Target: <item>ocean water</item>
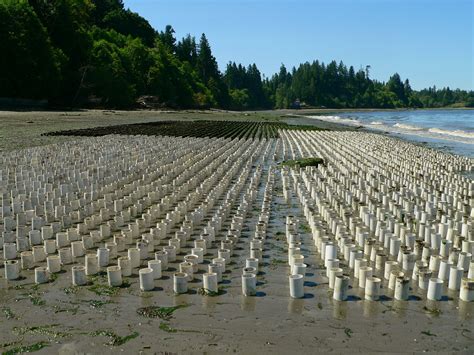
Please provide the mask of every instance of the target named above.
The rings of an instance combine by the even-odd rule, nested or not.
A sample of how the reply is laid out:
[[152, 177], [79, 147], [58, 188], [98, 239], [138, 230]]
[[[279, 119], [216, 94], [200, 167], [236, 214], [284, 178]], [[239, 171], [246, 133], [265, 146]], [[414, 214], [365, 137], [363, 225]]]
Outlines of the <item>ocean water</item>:
[[452, 109], [444, 109], [442, 110], [417, 110], [395, 111], [351, 112], [338, 113], [337, 115], [316, 115], [310, 117], [322, 120], [354, 126], [362, 126], [368, 129], [382, 131], [406, 139], [417, 142], [423, 142], [432, 147], [450, 152], [456, 154], [472, 157], [474, 158], [474, 110]]

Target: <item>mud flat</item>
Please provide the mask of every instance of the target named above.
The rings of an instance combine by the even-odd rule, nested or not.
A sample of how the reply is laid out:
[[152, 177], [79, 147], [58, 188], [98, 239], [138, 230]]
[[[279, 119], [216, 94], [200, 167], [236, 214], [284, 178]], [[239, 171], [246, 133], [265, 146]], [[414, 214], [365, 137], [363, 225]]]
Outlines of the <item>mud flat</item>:
[[[0, 345], [1, 351], [50, 353], [56, 351], [105, 353], [216, 352], [276, 353], [301, 352], [474, 352], [474, 302], [462, 299], [471, 297], [474, 206], [474, 182], [457, 172], [474, 168], [473, 160], [417, 146], [388, 137], [368, 133], [278, 129], [277, 137], [246, 138], [114, 135], [95, 137], [65, 137], [65, 142], [3, 153], [0, 159], [0, 172], [2, 250], [0, 276]], [[160, 260], [161, 273], [148, 292], [140, 290], [140, 270], [147, 270], [152, 260]], [[337, 301], [327, 273], [337, 267], [349, 282], [343, 302]], [[391, 289], [385, 275], [389, 264], [406, 285], [406, 296]], [[304, 277], [302, 298], [290, 298], [289, 274], [297, 272]], [[425, 275], [442, 279], [439, 294], [431, 301], [423, 282]], [[242, 272], [256, 276], [255, 292], [250, 296], [243, 295]], [[204, 287], [203, 278], [211, 269], [222, 276], [215, 292]], [[460, 284], [449, 282], [449, 276], [439, 274], [440, 262], [459, 270]], [[187, 291], [176, 295], [173, 281], [179, 271], [185, 272]], [[73, 285], [73, 267], [86, 266], [85, 284]], [[372, 278], [362, 288], [355, 264], [372, 270]], [[111, 287], [110, 273], [119, 269], [122, 281]], [[46, 268], [47, 283], [39, 283], [38, 273]], [[59, 255], [60, 271], [51, 267]], [[16, 264], [20, 274], [11, 273]], [[129, 274], [126, 262], [133, 263]]]
[[96, 110], [81, 110], [73, 111], [0, 111], [0, 151], [8, 151], [42, 145], [70, 141], [69, 136], [48, 135], [48, 133], [58, 131], [84, 129], [95, 129], [99, 127], [170, 121], [227, 121], [285, 123], [296, 125], [308, 125], [322, 129], [345, 130], [353, 128], [342, 125], [329, 124], [323, 121], [317, 121], [306, 118], [296, 118], [287, 111], [243, 112], [221, 111], [216, 110], [208, 111], [144, 111]]

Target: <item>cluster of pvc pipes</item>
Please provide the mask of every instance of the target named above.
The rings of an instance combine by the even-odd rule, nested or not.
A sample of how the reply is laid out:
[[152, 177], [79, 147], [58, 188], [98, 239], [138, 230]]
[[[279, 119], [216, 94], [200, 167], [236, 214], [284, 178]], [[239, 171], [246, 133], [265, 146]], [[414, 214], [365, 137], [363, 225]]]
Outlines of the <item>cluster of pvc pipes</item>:
[[[48, 282], [52, 273], [70, 269], [71, 283], [78, 286], [88, 284], [88, 277], [105, 270], [110, 287], [119, 287], [131, 274], [138, 274], [140, 290], [152, 291], [165, 271], [173, 267], [172, 286], [175, 293], [187, 293], [190, 283], [201, 282], [204, 292], [216, 294], [227, 273], [226, 266], [240, 259], [235, 250], [248, 241], [241, 278], [242, 295], [251, 296], [257, 294], [257, 278], [266, 246], [275, 175], [281, 170], [284, 199], [288, 202], [293, 191], [299, 200], [311, 230], [312, 240], [326, 269], [324, 274], [336, 300], [347, 300], [350, 285], [361, 291], [367, 300], [377, 300], [384, 292], [399, 300], [409, 299], [410, 289], [421, 292], [429, 300], [440, 300], [443, 296], [455, 294], [463, 301], [474, 301], [474, 183], [457, 172], [474, 168], [471, 160], [420, 147], [380, 135], [355, 132], [316, 132], [291, 130], [280, 132], [282, 138], [269, 140], [132, 136], [109, 136], [105, 138], [93, 138], [4, 154], [0, 159], [0, 244], [5, 278], [12, 282], [31, 272], [37, 284]], [[285, 222], [288, 251], [290, 297], [304, 298], [305, 261], [298, 232], [299, 219], [288, 215]], [[275, 166], [279, 160], [321, 156], [326, 164], [302, 169]], [[249, 217], [262, 185], [263, 195], [253, 237], [242, 239], [242, 230], [249, 230]]]
[[[155, 281], [174, 263], [178, 272], [173, 274], [173, 291], [178, 294], [188, 292], [188, 283], [195, 281], [198, 271], [208, 271], [202, 274], [202, 288], [205, 293], [216, 293], [233, 255], [250, 208], [256, 199], [264, 164], [272, 161], [278, 155], [276, 140], [181, 139], [166, 137], [126, 137], [114, 136], [105, 140], [92, 139], [48, 147], [36, 148], [6, 156], [1, 165], [0, 178], [2, 197], [2, 237], [0, 245], [4, 252], [5, 278], [11, 281], [18, 279], [21, 273], [34, 269], [36, 283], [49, 282], [51, 273], [57, 273], [70, 264], [72, 285], [79, 286], [88, 284], [87, 277], [106, 270], [109, 286], [120, 287], [126, 278], [138, 272], [140, 290], [149, 291], [155, 289]], [[250, 257], [246, 259], [242, 279], [242, 291], [244, 295], [256, 295], [256, 278], [262, 257], [274, 181], [274, 167], [269, 167], [262, 207], [254, 237], [250, 242]], [[52, 155], [54, 150], [62, 151], [63, 155]], [[230, 224], [224, 234], [225, 223], [230, 220]]]
[[[446, 154], [383, 136], [356, 132], [328, 132], [282, 131], [285, 150], [290, 152], [290, 157], [322, 157], [327, 164], [303, 169], [283, 169], [282, 174], [283, 185], [293, 187], [300, 201], [306, 218], [309, 223], [316, 248], [327, 269], [327, 275], [334, 300], [347, 300], [349, 285], [361, 289], [366, 300], [379, 300], [384, 282], [388, 282], [388, 291], [396, 300], [408, 300], [410, 288], [418, 290], [429, 300], [441, 300], [446, 293], [458, 295], [462, 301], [474, 301], [474, 263], [472, 256], [474, 249], [474, 182], [457, 173], [462, 170], [473, 170], [473, 162], [467, 158]], [[292, 182], [285, 182], [290, 175]]]
[[[140, 288], [145, 291], [154, 289], [154, 282], [187, 244], [195, 226], [199, 225], [218, 199], [225, 194], [225, 199], [194, 244], [190, 254], [184, 256], [179, 268], [182, 273], [174, 274], [174, 290], [179, 293], [187, 289], [186, 281], [192, 280], [197, 264], [202, 263], [205, 250], [215, 238], [252, 169], [252, 162], [259, 158], [265, 147], [268, 152], [269, 142], [248, 140], [239, 142], [220, 139], [181, 139], [173, 137], [114, 137], [106, 140], [88, 139], [72, 143], [18, 151], [2, 157], [0, 174], [2, 231], [0, 246], [3, 251], [5, 279], [17, 280], [23, 270], [34, 269], [35, 283], [48, 283], [51, 273], [59, 273], [65, 265], [78, 264], [71, 268], [72, 283], [79, 286], [87, 283], [87, 276], [96, 274], [101, 270], [107, 271], [109, 286], [121, 286], [124, 277], [130, 276], [133, 270], [138, 268]], [[246, 199], [254, 199], [255, 192], [249, 188], [233, 220], [235, 229], [230, 231], [209, 270], [203, 277], [204, 288], [215, 291], [217, 274], [225, 271], [225, 261], [229, 261], [231, 251], [223, 246], [231, 246], [240, 230], [248, 203]], [[169, 245], [160, 247], [166, 238]], [[260, 173], [258, 168], [254, 175], [255, 180]], [[168, 237], [175, 230], [174, 237]]]

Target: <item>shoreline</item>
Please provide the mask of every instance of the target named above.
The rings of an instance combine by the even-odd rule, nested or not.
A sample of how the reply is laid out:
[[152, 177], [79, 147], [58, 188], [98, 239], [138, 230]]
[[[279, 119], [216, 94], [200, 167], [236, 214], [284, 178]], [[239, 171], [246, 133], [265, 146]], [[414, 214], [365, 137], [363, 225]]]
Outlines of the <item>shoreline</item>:
[[[348, 116], [327, 113], [323, 114], [311, 114], [299, 116], [313, 121], [330, 123], [336, 125], [340, 125], [361, 131], [371, 132], [377, 134], [386, 134], [392, 137], [396, 137], [415, 144], [421, 144], [436, 149], [453, 154], [474, 158], [474, 139], [471, 138], [472, 133], [463, 130], [463, 128], [450, 130], [445, 128], [432, 127], [428, 127], [414, 123], [403, 124], [384, 121], [384, 118], [372, 117], [368, 120], [363, 116], [359, 117], [355, 111], [350, 111]], [[370, 111], [380, 113], [386, 111]], [[338, 113], [343, 115], [343, 112]]]

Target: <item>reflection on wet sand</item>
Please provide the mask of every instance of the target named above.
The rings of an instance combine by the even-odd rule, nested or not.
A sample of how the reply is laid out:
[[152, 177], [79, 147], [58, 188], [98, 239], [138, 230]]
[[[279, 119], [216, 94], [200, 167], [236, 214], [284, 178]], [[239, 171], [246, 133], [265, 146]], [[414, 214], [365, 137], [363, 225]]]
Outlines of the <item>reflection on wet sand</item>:
[[240, 303], [242, 312], [243, 311], [250, 312], [255, 311], [256, 301], [256, 297], [251, 297], [241, 296], [241, 301]]

